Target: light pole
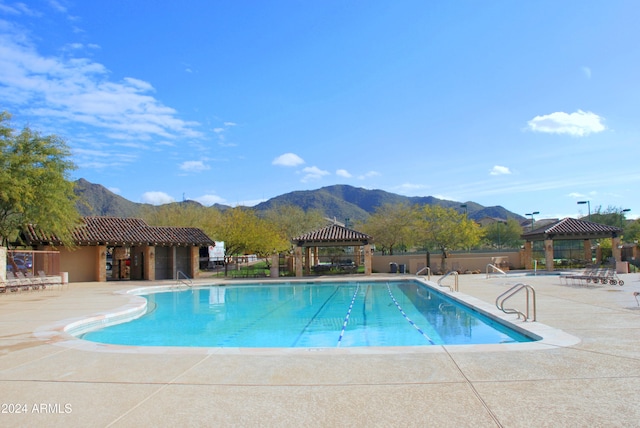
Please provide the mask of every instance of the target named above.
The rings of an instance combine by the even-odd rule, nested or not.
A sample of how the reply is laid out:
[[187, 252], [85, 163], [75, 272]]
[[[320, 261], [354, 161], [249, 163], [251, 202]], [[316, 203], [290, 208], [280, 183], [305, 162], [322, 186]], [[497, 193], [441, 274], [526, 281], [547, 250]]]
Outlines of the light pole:
[[590, 222], [591, 220], [590, 203], [590, 201], [586, 200], [588, 201], [579, 201], [576, 203], [580, 205], [583, 204], [587, 204], [588, 206], [588, 218]]
[[541, 212], [537, 211], [533, 211], [535, 212], [525, 214], [525, 216], [531, 216], [531, 230], [533, 230], [535, 221], [533, 216], [538, 214]]
[[465, 217], [467, 214], [467, 204], [461, 204], [460, 207], [463, 208], [464, 208]]
[[501, 224], [505, 224], [506, 225], [507, 223], [500, 220], [498, 221], [497, 222], [498, 241], [498, 248], [500, 249], [502, 248], [501, 239], [501, 233], [500, 228], [501, 230]]
[[623, 209], [621, 210], [620, 223], [620, 227], [624, 229], [624, 223], [625, 217], [624, 213], [632, 211], [629, 209]]

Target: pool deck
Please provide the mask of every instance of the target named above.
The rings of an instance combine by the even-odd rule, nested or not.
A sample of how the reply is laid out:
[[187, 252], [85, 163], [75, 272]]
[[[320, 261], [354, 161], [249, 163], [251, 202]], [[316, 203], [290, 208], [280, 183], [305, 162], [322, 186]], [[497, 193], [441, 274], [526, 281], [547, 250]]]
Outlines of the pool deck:
[[[640, 309], [632, 293], [640, 291], [640, 274], [620, 275], [626, 285], [571, 286], [562, 284], [557, 276], [486, 279], [485, 275], [460, 275], [460, 292], [492, 305], [497, 296], [519, 281], [532, 285], [536, 290], [538, 323], [561, 330], [578, 339], [566, 347], [554, 343], [536, 347], [501, 345], [463, 347], [439, 346], [420, 348], [363, 348], [356, 350], [200, 350], [196, 352], [118, 347], [83, 346], [80, 340], [67, 342], [47, 333], [53, 326], [129, 306], [132, 298], [117, 291], [152, 285], [146, 282], [73, 283], [61, 289], [0, 294], [0, 425], [4, 427], [46, 427], [233, 426], [324, 427], [328, 426], [383, 427], [389, 426], [514, 427], [543, 426], [607, 427], [640, 425]], [[372, 275], [372, 279], [408, 277], [412, 275]], [[512, 314], [515, 324], [523, 323]]]

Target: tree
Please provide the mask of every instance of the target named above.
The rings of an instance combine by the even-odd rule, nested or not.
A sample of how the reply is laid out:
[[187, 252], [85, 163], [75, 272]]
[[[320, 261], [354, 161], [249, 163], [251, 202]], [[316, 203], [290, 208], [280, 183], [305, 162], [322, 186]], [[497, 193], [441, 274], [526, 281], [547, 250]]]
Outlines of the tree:
[[486, 243], [497, 248], [518, 248], [522, 243], [521, 236], [523, 232], [522, 228], [518, 221], [514, 219], [509, 219], [507, 220], [498, 220], [486, 226], [484, 232], [485, 232], [484, 237]]
[[376, 211], [362, 224], [358, 226], [361, 231], [373, 237], [377, 248], [392, 255], [395, 248], [400, 245], [411, 246], [416, 242], [416, 236], [414, 232], [414, 219], [412, 215], [412, 208], [405, 204], [384, 204], [376, 209]]
[[[283, 238], [274, 225], [265, 220], [258, 217], [254, 211], [241, 207], [225, 210], [223, 213], [215, 235], [217, 239], [225, 242], [225, 257], [237, 255], [253, 253], [268, 260], [269, 256], [285, 250], [289, 247], [289, 242]], [[226, 263], [225, 265], [225, 276], [227, 271]]]
[[302, 208], [292, 205], [281, 205], [274, 208], [270, 209], [264, 213], [264, 218], [275, 226], [281, 234], [283, 239], [289, 240], [295, 237], [319, 228], [327, 223], [321, 211], [317, 210], [309, 210], [305, 212]]
[[446, 272], [446, 259], [448, 255], [448, 251], [459, 249], [468, 248], [476, 245], [480, 242], [483, 233], [478, 224], [467, 218], [466, 214], [458, 212], [451, 208], [447, 208], [437, 205], [426, 205], [414, 208], [414, 216], [416, 227], [416, 234], [421, 237], [421, 240], [431, 246], [436, 248], [440, 251], [442, 256], [441, 267], [442, 272]]
[[80, 217], [76, 208], [76, 197], [74, 193], [74, 183], [69, 180], [68, 173], [76, 167], [70, 160], [70, 152], [64, 141], [55, 135], [43, 136], [27, 127], [17, 134], [10, 126], [10, 113], [1, 112], [0, 120], [0, 245], [6, 246], [17, 237], [17, 230], [29, 224], [37, 225], [38, 230], [46, 234], [54, 235], [66, 246], [73, 246], [72, 231], [80, 222]]
[[601, 224], [617, 227], [623, 228], [626, 219], [625, 216], [625, 211], [621, 208], [613, 206], [609, 206], [605, 209], [602, 208], [602, 206], [597, 206], [594, 211], [590, 215], [590, 221]]
[[640, 241], [640, 218], [628, 224], [625, 229], [625, 233], [624, 237], [626, 242], [636, 242]]

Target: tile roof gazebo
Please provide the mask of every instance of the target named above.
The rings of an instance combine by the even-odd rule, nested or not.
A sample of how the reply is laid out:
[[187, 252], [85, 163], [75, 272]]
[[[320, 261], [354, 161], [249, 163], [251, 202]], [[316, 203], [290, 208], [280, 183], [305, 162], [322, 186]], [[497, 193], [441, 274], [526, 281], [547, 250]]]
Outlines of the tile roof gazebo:
[[553, 261], [554, 257], [553, 244], [553, 240], [584, 240], [584, 254], [586, 260], [591, 260], [591, 239], [612, 238], [612, 255], [615, 260], [621, 261], [621, 252], [619, 248], [620, 240], [619, 235], [623, 232], [622, 228], [570, 218], [563, 219], [543, 226], [522, 234], [521, 238], [525, 240], [524, 256], [525, 268], [532, 269], [532, 241], [544, 241], [544, 246], [546, 265], [548, 271], [553, 271]]
[[[113, 248], [113, 263], [121, 262], [124, 269], [127, 251], [131, 257], [127, 263], [130, 279], [140, 279], [151, 280], [175, 278], [177, 271], [181, 271], [193, 278], [199, 274], [199, 248], [215, 245], [214, 241], [198, 228], [184, 227], [165, 227], [149, 226], [143, 219], [94, 216], [82, 217], [82, 223], [72, 231], [72, 238], [77, 248], [60, 253], [60, 270], [69, 272], [69, 280], [73, 282], [96, 281], [106, 281], [106, 260], [107, 248]], [[47, 249], [63, 246], [57, 237], [45, 234], [35, 226], [29, 225], [21, 232], [21, 238], [24, 243], [35, 248]], [[114, 279], [124, 279], [119, 268]]]
[[[372, 257], [371, 244], [374, 239], [370, 236], [365, 234], [336, 224], [332, 224], [325, 227], [299, 236], [292, 239], [292, 242], [295, 246], [295, 267], [296, 277], [303, 277], [303, 265], [305, 274], [310, 274], [311, 262], [312, 258], [311, 253], [312, 247], [314, 250], [314, 257], [317, 261], [318, 247], [354, 246], [356, 250], [356, 263], [359, 264], [361, 248], [363, 247], [364, 251], [364, 265], [365, 275], [371, 275], [372, 271]], [[305, 250], [304, 259], [303, 264], [303, 249]]]

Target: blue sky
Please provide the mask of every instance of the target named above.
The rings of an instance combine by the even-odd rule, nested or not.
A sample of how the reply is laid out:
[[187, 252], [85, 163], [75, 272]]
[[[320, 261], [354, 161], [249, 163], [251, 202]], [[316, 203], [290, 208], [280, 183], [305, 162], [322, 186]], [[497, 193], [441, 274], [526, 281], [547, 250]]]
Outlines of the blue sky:
[[637, 1], [373, 1], [356, 0], [208, 1], [204, 0], [158, 1], [0, 0], [0, 109], [13, 113], [13, 127], [28, 125], [45, 134], [55, 133], [67, 140], [78, 168], [72, 176], [99, 183], [133, 202], [162, 203], [191, 198], [205, 204], [251, 205], [284, 193], [343, 184], [413, 196], [431, 196], [463, 202], [473, 201], [486, 206], [500, 205], [521, 215], [539, 210], [538, 218], [587, 215], [587, 206], [576, 202], [589, 199], [591, 208], [613, 206], [630, 210], [629, 219], [640, 215], [638, 156], [640, 152], [640, 28], [637, 24], [640, 6]]

